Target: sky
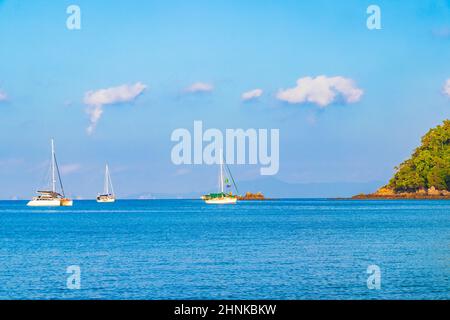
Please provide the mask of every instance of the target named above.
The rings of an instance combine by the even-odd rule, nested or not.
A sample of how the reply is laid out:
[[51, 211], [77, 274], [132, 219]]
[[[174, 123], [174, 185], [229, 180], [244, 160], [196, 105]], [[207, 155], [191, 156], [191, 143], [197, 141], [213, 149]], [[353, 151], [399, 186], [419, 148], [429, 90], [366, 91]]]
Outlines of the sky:
[[[67, 195], [77, 198], [92, 198], [102, 191], [104, 164], [109, 163], [114, 187], [119, 197], [183, 196], [215, 190], [218, 168], [207, 165], [175, 165], [171, 160], [171, 151], [175, 144], [170, 139], [172, 132], [179, 128], [193, 129], [194, 120], [202, 120], [204, 128], [280, 129], [280, 167], [276, 176], [262, 177], [258, 165], [232, 165], [231, 169], [239, 185], [248, 182], [262, 190], [270, 183], [313, 184], [386, 183], [394, 172], [394, 167], [407, 158], [427, 131], [450, 117], [450, 23], [450, 1], [278, 1], [235, 0], [199, 1], [40, 1], [0, 0], [0, 199], [28, 199], [45, 183], [51, 138], [55, 139], [57, 155]], [[381, 10], [381, 29], [367, 29], [367, 7], [375, 3]], [[81, 30], [69, 30], [66, 23], [70, 15], [66, 11], [71, 4], [81, 9]]]

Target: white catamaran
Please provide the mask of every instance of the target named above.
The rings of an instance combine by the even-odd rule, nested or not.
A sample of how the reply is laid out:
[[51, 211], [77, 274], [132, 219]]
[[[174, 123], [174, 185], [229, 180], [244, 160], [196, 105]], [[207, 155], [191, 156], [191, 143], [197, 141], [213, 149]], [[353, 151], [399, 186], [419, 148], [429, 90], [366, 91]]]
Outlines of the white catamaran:
[[[219, 183], [219, 193], [211, 193], [207, 195], [202, 196], [202, 199], [208, 204], [236, 204], [238, 196], [231, 193], [233, 192], [225, 193], [225, 182], [227, 188], [230, 188], [229, 180], [224, 174], [224, 168], [223, 153], [220, 149], [220, 160]], [[232, 180], [234, 185], [237, 192], [237, 188], [228, 166], [225, 165]]]
[[97, 202], [106, 203], [104, 202], [108, 203], [115, 202], [115, 197], [112, 183], [111, 179], [108, 165], [106, 163], [105, 171], [104, 188], [103, 193], [97, 196]]
[[[62, 183], [56, 158], [55, 153], [54, 142], [51, 138], [51, 190], [38, 190], [37, 192], [39, 195], [32, 198], [27, 204], [27, 206], [72, 206], [73, 202], [72, 200], [65, 197], [64, 189]], [[61, 193], [57, 192], [56, 187], [56, 175], [58, 178], [59, 184], [61, 189]]]

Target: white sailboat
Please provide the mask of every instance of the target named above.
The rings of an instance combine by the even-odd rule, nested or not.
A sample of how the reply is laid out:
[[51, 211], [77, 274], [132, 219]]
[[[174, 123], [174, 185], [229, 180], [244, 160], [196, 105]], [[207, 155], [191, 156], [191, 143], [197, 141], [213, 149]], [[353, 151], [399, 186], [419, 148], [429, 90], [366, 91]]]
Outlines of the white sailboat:
[[103, 193], [97, 196], [96, 201], [102, 203], [108, 203], [115, 202], [115, 196], [111, 179], [108, 165], [106, 163], [105, 171], [104, 188]]
[[[27, 204], [27, 206], [37, 206], [41, 207], [52, 206], [50, 207], [59, 206], [73, 206], [73, 201], [65, 197], [64, 191], [55, 155], [54, 141], [55, 140], [51, 139], [51, 190], [38, 190], [37, 192], [39, 195], [32, 198]], [[61, 193], [57, 192], [56, 185], [56, 177], [58, 177], [59, 182], [61, 190]]]
[[[227, 187], [229, 187], [228, 182], [228, 178], [225, 178], [224, 171], [223, 151], [220, 149], [220, 159], [219, 182], [219, 193], [211, 193], [207, 195], [202, 196], [202, 199], [208, 204], [235, 204], [237, 201], [237, 196], [232, 194], [231, 192], [225, 194], [225, 187], [224, 183], [227, 182]], [[231, 172], [229, 172], [232, 179]], [[234, 179], [233, 182], [234, 184]]]

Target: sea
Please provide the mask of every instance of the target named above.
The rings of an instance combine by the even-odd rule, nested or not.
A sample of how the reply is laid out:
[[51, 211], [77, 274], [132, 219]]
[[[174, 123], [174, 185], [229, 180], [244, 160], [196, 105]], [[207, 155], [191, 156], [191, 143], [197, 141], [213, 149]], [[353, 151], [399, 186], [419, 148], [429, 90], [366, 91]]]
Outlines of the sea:
[[0, 299], [276, 299], [450, 299], [450, 200], [360, 200], [288, 199], [290, 200], [242, 201], [235, 205], [207, 205], [199, 200], [119, 200], [114, 203], [99, 204], [94, 201], [75, 201], [73, 207], [43, 208], [28, 208], [25, 201], [0, 201]]

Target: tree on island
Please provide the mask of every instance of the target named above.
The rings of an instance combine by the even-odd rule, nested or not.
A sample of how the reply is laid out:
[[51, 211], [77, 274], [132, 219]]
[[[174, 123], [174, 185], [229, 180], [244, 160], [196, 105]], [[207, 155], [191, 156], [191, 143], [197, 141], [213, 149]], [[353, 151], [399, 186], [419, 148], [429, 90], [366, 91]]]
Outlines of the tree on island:
[[442, 124], [432, 129], [423, 137], [421, 146], [417, 148], [409, 159], [400, 164], [396, 169], [396, 173], [384, 189], [390, 189], [397, 193], [408, 192], [416, 192], [422, 190], [433, 190], [450, 191], [450, 120], [445, 120]]

